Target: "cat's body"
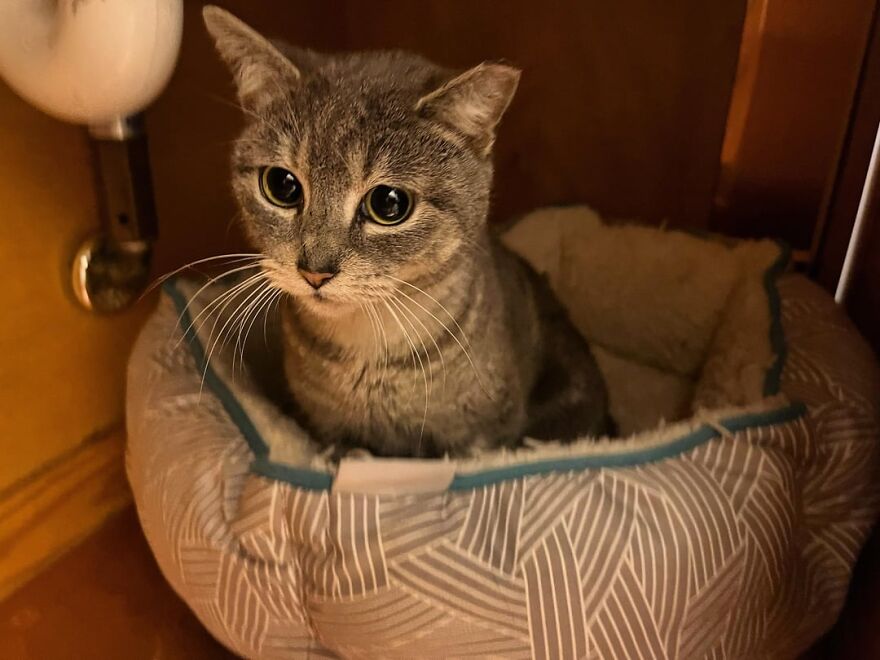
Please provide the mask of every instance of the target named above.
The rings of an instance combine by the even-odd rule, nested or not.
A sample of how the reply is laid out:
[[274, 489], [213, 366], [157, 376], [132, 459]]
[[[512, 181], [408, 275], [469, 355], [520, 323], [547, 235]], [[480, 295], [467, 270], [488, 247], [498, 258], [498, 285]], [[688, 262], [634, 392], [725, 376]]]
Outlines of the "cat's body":
[[226, 13], [209, 7], [205, 18], [224, 58], [237, 75], [239, 97], [250, 121], [233, 155], [233, 183], [250, 237], [264, 254], [263, 267], [270, 284], [290, 294], [284, 301], [285, 368], [298, 415], [317, 439], [338, 448], [363, 447], [382, 455], [414, 456], [465, 455], [476, 449], [516, 444], [525, 436], [567, 439], [607, 432], [607, 395], [593, 357], [544, 282], [527, 265], [490, 236], [486, 223], [492, 174], [491, 153], [495, 127], [516, 88], [519, 72], [505, 65], [483, 64], [459, 76], [405, 52], [327, 56], [274, 46]]
[[[376, 306], [374, 315], [355, 308], [343, 319], [325, 320], [290, 301], [284, 311], [287, 379], [302, 416], [316, 436], [344, 448], [365, 447], [378, 454], [408, 456], [460, 455], [488, 447], [516, 445], [526, 435], [545, 439], [604, 434], [606, 428], [604, 387], [588, 348], [533, 270], [491, 238], [484, 252], [462, 254], [456, 268], [435, 278], [413, 281], [417, 288], [402, 285], [390, 309]], [[376, 322], [384, 324], [384, 337]]]

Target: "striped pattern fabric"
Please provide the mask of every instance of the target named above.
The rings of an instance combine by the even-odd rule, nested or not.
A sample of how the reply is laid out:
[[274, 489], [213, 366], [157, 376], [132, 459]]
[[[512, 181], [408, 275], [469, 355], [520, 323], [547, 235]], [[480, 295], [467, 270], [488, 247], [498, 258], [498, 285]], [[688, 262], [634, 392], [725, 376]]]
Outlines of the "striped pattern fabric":
[[800, 276], [780, 280], [783, 319], [789, 350], [781, 381], [784, 394], [807, 405], [806, 416], [708, 441], [674, 458], [635, 466], [529, 476], [469, 490], [405, 496], [357, 495], [305, 490], [249, 472], [252, 454], [217, 399], [198, 393], [199, 375], [190, 355], [166, 341], [177, 317], [166, 300], [138, 343], [130, 373], [129, 472], [143, 526], [165, 576], [218, 640], [242, 656], [258, 658], [339, 657], [362, 658], [722, 658], [795, 657], [833, 623], [845, 597], [852, 566], [878, 511], [877, 469], [880, 381], [872, 353], [825, 293]]

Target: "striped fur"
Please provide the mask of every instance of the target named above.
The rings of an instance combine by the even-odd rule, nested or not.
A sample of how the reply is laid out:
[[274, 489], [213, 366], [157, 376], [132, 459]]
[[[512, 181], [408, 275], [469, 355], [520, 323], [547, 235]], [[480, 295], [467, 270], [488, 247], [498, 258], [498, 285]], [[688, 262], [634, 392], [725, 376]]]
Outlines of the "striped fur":
[[[232, 184], [244, 228], [261, 257], [268, 288], [282, 293], [285, 339], [281, 347], [296, 415], [314, 439], [342, 454], [349, 448], [365, 448], [381, 456], [465, 456], [479, 450], [516, 445], [525, 437], [570, 440], [585, 435], [600, 437], [609, 432], [606, 388], [590, 349], [550, 290], [530, 267], [491, 235], [487, 223], [493, 169], [491, 150], [497, 126], [517, 87], [520, 72], [504, 64], [484, 63], [460, 74], [406, 52], [369, 52], [328, 55], [272, 44], [224, 10], [209, 6], [205, 11], [206, 25], [236, 81], [246, 123], [232, 153]], [[377, 184], [406, 189], [413, 202], [411, 215], [393, 227], [370, 221], [360, 204]], [[284, 209], [267, 201], [258, 180], [264, 167], [283, 167], [301, 180], [302, 203]], [[296, 271], [331, 272], [331, 278], [318, 290]]]

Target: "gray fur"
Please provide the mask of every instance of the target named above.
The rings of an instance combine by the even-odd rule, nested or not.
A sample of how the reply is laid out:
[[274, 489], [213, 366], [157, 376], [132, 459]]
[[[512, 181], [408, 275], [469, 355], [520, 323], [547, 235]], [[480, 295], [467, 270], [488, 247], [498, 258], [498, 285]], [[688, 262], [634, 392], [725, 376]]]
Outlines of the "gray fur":
[[[273, 45], [226, 12], [207, 7], [204, 18], [220, 52], [237, 77], [240, 102], [250, 119], [233, 153], [233, 188], [250, 238], [266, 257], [264, 269], [273, 285], [284, 290], [285, 369], [299, 416], [320, 441], [340, 447], [363, 446], [380, 455], [412, 456], [465, 455], [477, 449], [518, 444], [524, 436], [565, 439], [608, 432], [607, 395], [592, 354], [543, 280], [489, 234], [487, 218], [492, 175], [491, 151], [496, 126], [515, 91], [520, 72], [504, 64], [483, 64], [458, 76], [415, 55], [399, 52], [358, 53], [330, 56]], [[364, 194], [378, 183], [407, 188], [417, 201], [412, 217], [396, 227], [384, 227], [360, 220], [356, 211]], [[269, 164], [294, 171], [306, 190], [302, 212], [274, 207], [261, 198], [258, 171]], [[297, 265], [315, 272], [340, 271], [329, 283], [315, 291], [297, 274]]]

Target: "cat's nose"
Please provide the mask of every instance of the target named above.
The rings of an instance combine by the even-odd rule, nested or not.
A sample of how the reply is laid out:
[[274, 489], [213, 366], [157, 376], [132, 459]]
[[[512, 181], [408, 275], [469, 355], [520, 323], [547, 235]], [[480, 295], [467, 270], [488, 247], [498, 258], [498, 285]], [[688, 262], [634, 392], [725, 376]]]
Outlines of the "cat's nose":
[[334, 272], [313, 272], [302, 268], [298, 268], [298, 272], [303, 278], [307, 282], [315, 289], [319, 288], [331, 279], [338, 273]]

